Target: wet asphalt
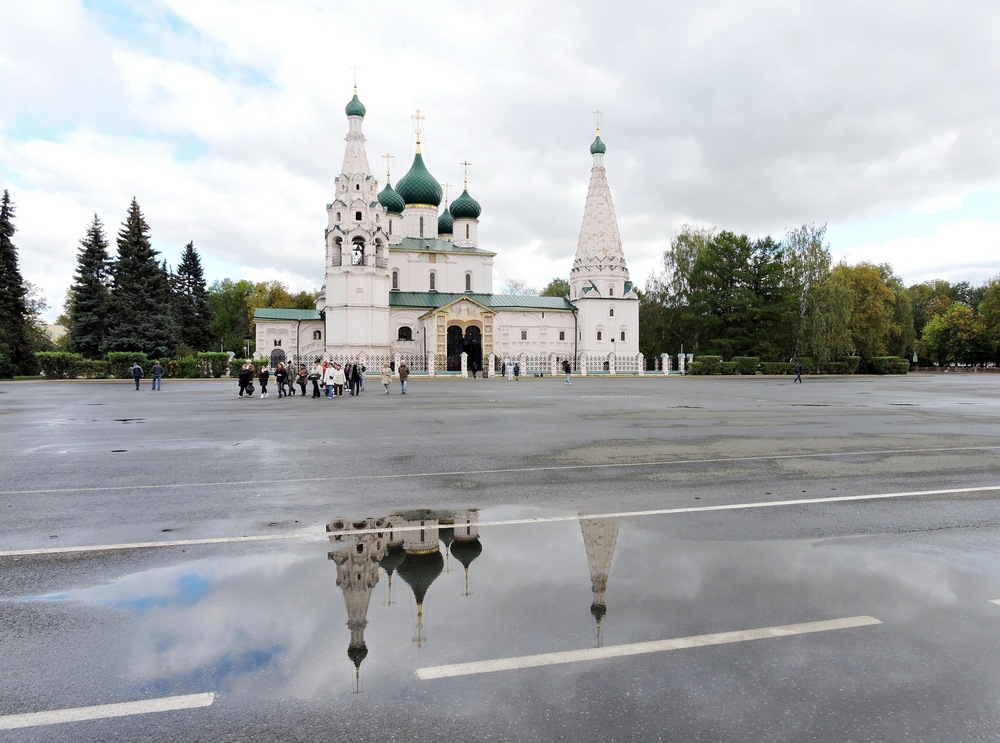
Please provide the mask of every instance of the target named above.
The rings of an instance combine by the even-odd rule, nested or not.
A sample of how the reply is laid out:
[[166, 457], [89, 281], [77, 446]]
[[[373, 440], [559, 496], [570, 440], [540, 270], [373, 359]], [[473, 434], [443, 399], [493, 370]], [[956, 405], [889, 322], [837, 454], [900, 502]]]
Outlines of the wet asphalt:
[[[879, 378], [684, 378], [475, 380], [412, 378], [406, 397], [374, 385], [356, 399], [238, 398], [232, 381], [166, 381], [159, 393], [124, 382], [1, 382], [0, 579], [0, 740], [322, 740], [649, 741], [982, 741], [1000, 739], [1000, 499], [1000, 373]], [[207, 693], [215, 696], [203, 707], [4, 730], [12, 715]], [[428, 549], [405, 549], [395, 527], [406, 521], [425, 527]]]

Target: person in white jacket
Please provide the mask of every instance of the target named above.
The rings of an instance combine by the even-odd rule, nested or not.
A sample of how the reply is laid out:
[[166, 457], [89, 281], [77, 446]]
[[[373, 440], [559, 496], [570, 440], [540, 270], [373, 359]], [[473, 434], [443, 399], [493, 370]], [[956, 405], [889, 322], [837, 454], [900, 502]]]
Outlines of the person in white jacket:
[[336, 365], [332, 362], [327, 364], [323, 374], [322, 382], [325, 390], [325, 396], [331, 400], [335, 395], [335, 384], [334, 377]]
[[333, 384], [334, 396], [343, 397], [344, 387], [346, 379], [346, 376], [342, 366], [338, 363], [335, 362], [333, 372]]

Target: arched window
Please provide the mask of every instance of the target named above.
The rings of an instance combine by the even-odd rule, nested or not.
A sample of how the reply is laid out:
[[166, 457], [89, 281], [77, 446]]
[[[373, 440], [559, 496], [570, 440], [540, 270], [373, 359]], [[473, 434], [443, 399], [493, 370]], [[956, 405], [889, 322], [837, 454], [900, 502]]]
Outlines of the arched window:
[[608, 289], [608, 296], [614, 296], [614, 289], [613, 284], [609, 284]]
[[470, 225], [466, 223], [465, 228], [465, 237], [467, 240], [470, 239]]
[[597, 340], [600, 341], [602, 340], [602, 331], [597, 331]]
[[612, 317], [614, 317], [614, 308], [610, 308], [609, 312], [609, 316]]
[[472, 292], [472, 277], [471, 273], [467, 273], [465, 277], [465, 292]]
[[393, 225], [393, 221], [390, 216], [389, 220], [388, 229], [388, 235], [390, 236], [393, 234], [392, 229]]
[[395, 269], [392, 273], [392, 290], [399, 290], [399, 273]]
[[436, 272], [431, 272], [429, 276], [429, 291], [436, 291]]
[[357, 221], [361, 221], [362, 219], [362, 212], [360, 211], [356, 211], [355, 216], [355, 220]]
[[341, 212], [337, 212], [336, 215], [336, 221], [339, 222], [341, 221], [342, 217], [342, 216]]
[[620, 335], [620, 339], [623, 343], [626, 339], [626, 335], [625, 331], [621, 331]]
[[362, 238], [357, 238], [353, 241], [351, 261], [352, 265], [365, 265], [365, 246]]
[[280, 347], [281, 345], [281, 340], [279, 339], [275, 339], [274, 342], [274, 346], [276, 347]]
[[314, 341], [315, 340], [321, 340], [322, 338], [322, 332], [319, 330], [314, 330], [312, 336]]
[[420, 215], [419, 222], [419, 237], [424, 237], [424, 217]]
[[402, 341], [412, 341], [412, 329], [408, 326], [401, 326], [398, 330], [397, 340]]
[[359, 191], [360, 189], [360, 183], [356, 184], [356, 191]]

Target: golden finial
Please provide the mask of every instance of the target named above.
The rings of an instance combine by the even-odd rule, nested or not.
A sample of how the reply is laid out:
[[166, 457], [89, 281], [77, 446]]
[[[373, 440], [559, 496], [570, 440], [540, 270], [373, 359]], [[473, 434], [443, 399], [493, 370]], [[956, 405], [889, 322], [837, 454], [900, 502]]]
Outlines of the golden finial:
[[463, 167], [464, 189], [467, 190], [468, 186], [468, 167], [471, 163], [467, 161], [463, 161], [460, 163]]
[[601, 117], [602, 113], [600, 110], [596, 110], [592, 113], [594, 113], [595, 119], [595, 123], [596, 135], [600, 136]]
[[444, 190], [445, 202], [445, 206], [447, 207], [448, 202], [448, 198], [449, 188], [453, 185], [447, 182], [441, 184]]
[[387, 176], [387, 183], [391, 182], [390, 171], [390, 160], [394, 158], [394, 156], [390, 154], [385, 154], [380, 156], [386, 160]]
[[415, 114], [410, 117], [415, 121], [416, 145], [416, 152], [420, 154], [421, 136], [421, 121], [427, 118], [421, 114], [418, 108], [415, 113]]

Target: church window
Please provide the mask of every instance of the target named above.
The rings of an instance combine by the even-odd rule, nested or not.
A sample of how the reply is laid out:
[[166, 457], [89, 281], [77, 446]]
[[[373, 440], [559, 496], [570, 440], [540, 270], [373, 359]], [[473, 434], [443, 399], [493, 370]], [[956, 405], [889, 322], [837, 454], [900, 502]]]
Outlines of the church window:
[[337, 212], [336, 215], [336, 221], [339, 222], [341, 221], [342, 217], [342, 216], [341, 212]]
[[465, 292], [472, 292], [472, 277], [471, 273], [466, 273], [465, 278]]
[[602, 331], [597, 331], [597, 340], [600, 341], [602, 340]]
[[429, 276], [429, 291], [436, 291], [436, 273], [432, 271]]
[[608, 295], [610, 296], [614, 296], [614, 288], [612, 284], [609, 284], [608, 291]]
[[399, 272], [395, 270], [392, 273], [392, 290], [399, 290]]
[[402, 341], [412, 341], [412, 329], [408, 326], [401, 326], [398, 330], [397, 340]]
[[392, 230], [393, 222], [393, 221], [390, 217], [388, 227], [388, 235], [392, 235], [393, 234]]
[[620, 340], [624, 342], [626, 339], [626, 335], [625, 331], [622, 331], [620, 334]]
[[470, 239], [470, 225], [466, 224], [465, 227], [465, 237], [467, 240]]
[[565, 339], [565, 331], [559, 331], [559, 339], [560, 341], [564, 341]]
[[614, 317], [614, 308], [610, 308], [609, 312], [609, 316], [612, 317]]
[[281, 340], [279, 339], [275, 339], [274, 342], [274, 346], [276, 347], [280, 347], [281, 345]]
[[424, 218], [422, 215], [419, 219], [419, 237], [424, 237]]
[[364, 241], [360, 238], [356, 238], [353, 244], [351, 261], [353, 265], [365, 265], [365, 250]]
[[360, 189], [360, 183], [356, 184], [356, 191], [359, 191]]
[[319, 330], [314, 330], [313, 333], [313, 340], [321, 340], [322, 338], [322, 332]]
[[521, 330], [521, 340], [525, 342], [528, 338], [528, 331], [526, 330]]
[[360, 211], [356, 211], [355, 216], [355, 220], [357, 221], [361, 221], [362, 219], [362, 212]]

